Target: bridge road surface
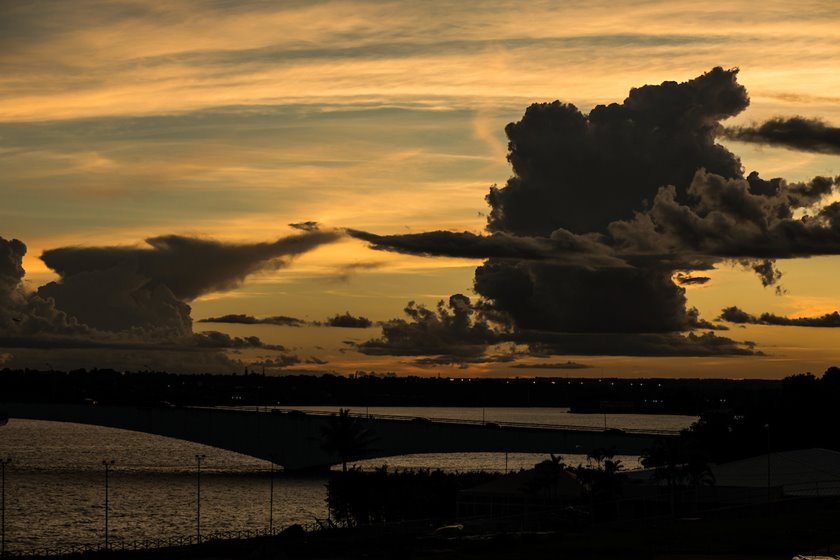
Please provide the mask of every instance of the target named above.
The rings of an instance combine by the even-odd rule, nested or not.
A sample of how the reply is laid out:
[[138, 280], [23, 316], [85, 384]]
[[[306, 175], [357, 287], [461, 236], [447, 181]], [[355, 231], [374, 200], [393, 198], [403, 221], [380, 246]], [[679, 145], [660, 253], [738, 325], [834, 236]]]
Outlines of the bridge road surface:
[[[87, 404], [0, 403], [0, 416], [4, 413], [13, 418], [67, 422], [118, 428], [170, 437], [203, 444], [274, 462], [288, 471], [324, 470], [339, 462], [339, 458], [324, 451], [322, 430], [329, 423], [330, 415], [278, 410], [266, 411], [236, 409], [160, 406], [126, 406]], [[584, 454], [598, 448], [610, 448], [620, 455], [639, 455], [659, 437], [677, 434], [652, 431], [603, 430], [580, 427], [555, 427], [415, 419], [360, 417], [359, 422], [369, 432], [371, 444], [357, 459], [362, 459], [422, 453], [469, 452], [506, 452]]]

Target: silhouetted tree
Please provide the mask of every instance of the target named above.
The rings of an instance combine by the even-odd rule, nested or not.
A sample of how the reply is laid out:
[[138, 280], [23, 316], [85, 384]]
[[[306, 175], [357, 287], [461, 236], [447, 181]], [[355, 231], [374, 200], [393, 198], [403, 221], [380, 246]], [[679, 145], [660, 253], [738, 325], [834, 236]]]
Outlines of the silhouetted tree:
[[364, 427], [359, 419], [350, 415], [350, 409], [340, 409], [338, 414], [331, 416], [327, 424], [322, 427], [322, 449], [338, 457], [342, 465], [342, 472], [347, 473], [347, 462], [361, 456], [375, 439], [368, 429]]
[[670, 506], [672, 514], [676, 514], [676, 498], [678, 489], [690, 483], [695, 490], [695, 506], [699, 498], [699, 491], [702, 486], [714, 484], [714, 477], [709, 464], [707, 455], [689, 430], [683, 430], [677, 438], [660, 439], [650, 448], [644, 451], [641, 460], [642, 465], [648, 468], [654, 468], [654, 479], [665, 481], [668, 489]]
[[534, 477], [527, 483], [527, 489], [530, 493], [537, 494], [543, 491], [547, 491], [549, 499], [553, 487], [557, 482], [562, 474], [567, 468], [561, 455], [550, 454], [550, 459], [547, 459], [535, 465], [534, 470]]

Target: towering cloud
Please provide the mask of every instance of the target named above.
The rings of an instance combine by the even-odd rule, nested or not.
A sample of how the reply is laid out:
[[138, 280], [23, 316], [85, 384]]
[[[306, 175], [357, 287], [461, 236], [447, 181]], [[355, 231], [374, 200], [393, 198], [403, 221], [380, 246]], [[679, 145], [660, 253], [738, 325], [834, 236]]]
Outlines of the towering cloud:
[[[311, 229], [305, 233], [280, 239], [272, 243], [234, 244], [175, 236], [147, 239], [148, 247], [127, 247], [63, 248], [46, 251], [41, 258], [62, 278], [41, 287], [35, 294], [24, 291], [22, 259], [27, 249], [21, 241], [0, 239], [0, 344], [21, 356], [29, 356], [36, 347], [58, 351], [67, 364], [80, 364], [84, 367], [129, 367], [133, 364], [160, 364], [180, 370], [202, 368], [230, 370], [236, 364], [222, 350], [258, 349], [285, 353], [284, 347], [264, 343], [257, 337], [234, 337], [218, 332], [193, 333], [188, 301], [204, 293], [235, 287], [248, 275], [264, 269], [286, 266], [291, 258], [337, 238], [341, 234]], [[94, 354], [79, 352], [83, 349], [98, 351]], [[278, 364], [287, 362], [281, 354]]]
[[298, 235], [282, 238], [272, 243], [230, 244], [209, 240], [176, 236], [165, 236], [147, 239], [148, 247], [69, 247], [45, 251], [41, 258], [47, 265], [61, 276], [60, 280], [40, 287], [39, 296], [53, 298], [57, 306], [93, 328], [115, 331], [136, 327], [166, 331], [175, 334], [188, 334], [191, 330], [190, 309], [186, 302], [206, 293], [234, 288], [248, 276], [261, 270], [286, 266], [291, 258], [337, 238], [338, 232], [313, 230]]
[[738, 114], [750, 104], [746, 90], [736, 82], [737, 70], [716, 69], [685, 83], [670, 82], [633, 89], [622, 104], [598, 105], [586, 116], [573, 105], [556, 102], [530, 105], [520, 122], [509, 124], [505, 130], [509, 140], [509, 156], [514, 174], [502, 188], [492, 188], [486, 199], [492, 208], [487, 229], [518, 234], [549, 236], [552, 231], [562, 228], [576, 233], [603, 232], [610, 222], [631, 217], [664, 185], [675, 185], [681, 199], [698, 168], [729, 178], [739, 177], [741, 167], [739, 159], [714, 141], [715, 130], [721, 120]]
[[[686, 306], [685, 286], [706, 280], [691, 273], [710, 269], [723, 260], [740, 262], [754, 270], [764, 286], [776, 285], [781, 276], [774, 259], [840, 252], [840, 203], [823, 205], [840, 180], [820, 176], [808, 182], [790, 184], [779, 178], [764, 180], [755, 172], [744, 178], [740, 159], [715, 141], [723, 129], [721, 121], [741, 113], [750, 103], [745, 89], [737, 83], [737, 70], [716, 69], [684, 83], [668, 82], [633, 89], [622, 103], [595, 106], [588, 115], [560, 101], [530, 105], [521, 121], [506, 126], [513, 175], [503, 187], [492, 187], [486, 199], [491, 208], [487, 226], [490, 236], [441, 232], [388, 236], [350, 232], [376, 248], [418, 254], [482, 257], [488, 259], [476, 269], [474, 289], [482, 298], [477, 308], [508, 320], [519, 341], [555, 353], [673, 355], [749, 354], [752, 348], [712, 334], [681, 336], [680, 331], [716, 328]], [[831, 142], [829, 130], [823, 141]]]

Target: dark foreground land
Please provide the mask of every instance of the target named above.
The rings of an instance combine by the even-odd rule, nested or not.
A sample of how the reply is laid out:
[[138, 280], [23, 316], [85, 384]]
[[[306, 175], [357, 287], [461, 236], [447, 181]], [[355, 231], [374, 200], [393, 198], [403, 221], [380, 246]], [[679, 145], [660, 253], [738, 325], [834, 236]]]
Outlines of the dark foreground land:
[[777, 503], [768, 508], [711, 516], [701, 519], [661, 519], [615, 525], [596, 526], [576, 530], [560, 528], [552, 531], [491, 533], [475, 531], [467, 524], [462, 534], [455, 536], [435, 535], [433, 529], [416, 524], [360, 527], [349, 529], [334, 529], [308, 533], [292, 531], [282, 535], [239, 541], [210, 542], [197, 546], [138, 552], [89, 553], [84, 558], [107, 558], [115, 560], [144, 560], [148, 558], [191, 559], [305, 559], [309, 560], [402, 559], [492, 560], [557, 558], [630, 559], [789, 559], [798, 554], [824, 554], [840, 552], [840, 509], [836, 500], [812, 500], [795, 504]]

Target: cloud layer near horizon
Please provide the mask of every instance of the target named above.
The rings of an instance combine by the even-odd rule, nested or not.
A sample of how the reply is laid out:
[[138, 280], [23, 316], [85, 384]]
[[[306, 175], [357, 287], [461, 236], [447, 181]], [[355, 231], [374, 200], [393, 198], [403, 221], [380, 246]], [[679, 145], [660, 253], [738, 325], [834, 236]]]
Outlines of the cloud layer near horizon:
[[840, 314], [836, 311], [815, 317], [800, 317], [794, 318], [782, 316], [771, 313], [762, 313], [758, 316], [750, 314], [736, 306], [732, 306], [723, 309], [719, 318], [721, 320], [737, 324], [749, 324], [783, 326], [834, 328], [840, 327]]

